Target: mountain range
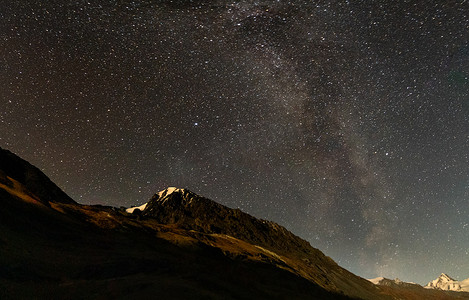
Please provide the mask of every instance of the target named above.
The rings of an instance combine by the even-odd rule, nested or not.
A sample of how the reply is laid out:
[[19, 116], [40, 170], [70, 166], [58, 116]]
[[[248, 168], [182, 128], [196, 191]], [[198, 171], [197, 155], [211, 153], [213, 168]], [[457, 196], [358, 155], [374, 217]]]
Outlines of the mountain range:
[[[405, 285], [396, 283], [384, 284], [384, 279], [372, 282], [355, 275], [341, 267], [326, 255], [280, 225], [273, 222], [256, 218], [238, 209], [229, 208], [186, 189], [171, 187], [157, 193], [145, 204], [138, 207], [121, 208], [99, 205], [83, 205], [74, 201], [37, 168], [9, 151], [0, 148], [0, 299], [7, 299], [179, 299], [469, 299], [469, 293], [426, 288], [416, 285]], [[436, 283], [432, 287], [442, 287]]]

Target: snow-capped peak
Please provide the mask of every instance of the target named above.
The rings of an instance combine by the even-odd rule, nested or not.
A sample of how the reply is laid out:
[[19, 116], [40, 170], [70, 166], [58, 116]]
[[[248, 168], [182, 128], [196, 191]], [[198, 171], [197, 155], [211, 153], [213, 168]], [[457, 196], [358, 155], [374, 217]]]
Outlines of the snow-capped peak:
[[438, 278], [434, 280], [429, 282], [425, 287], [425, 288], [432, 289], [449, 290], [454, 291], [469, 291], [469, 286], [467, 285], [466, 284], [466, 280], [462, 281], [459, 281], [455, 280], [443, 272]]
[[384, 281], [384, 277], [379, 277], [372, 279], [368, 279], [369, 281], [376, 285], [378, 285], [383, 279]]
[[[157, 193], [157, 194], [159, 197], [159, 199], [162, 199], [169, 195], [173, 194], [174, 193], [182, 193], [186, 192], [186, 190], [174, 187], [169, 187], [167, 188]], [[136, 209], [140, 209], [138, 210], [143, 211], [147, 206], [149, 202], [148, 202], [144, 204], [143, 205], [129, 208], [126, 209], [126, 212], [131, 213], [133, 213]]]
[[[166, 200], [166, 197], [174, 193], [179, 193], [183, 194], [188, 190], [178, 188], [176, 187], [169, 187], [157, 193], [159, 201], [160, 200], [164, 198], [165, 198], [163, 201], [167, 201]], [[138, 209], [142, 211], [146, 208], [149, 202], [146, 203], [142, 205], [128, 208], [125, 211], [131, 214], [132, 213], [137, 209]]]
[[367, 279], [371, 282], [376, 285], [382, 285], [389, 286], [394, 285], [407, 286], [411, 286], [416, 285], [415, 283], [411, 282], [405, 282], [397, 278], [393, 280], [382, 277], [378, 277], [373, 279]]
[[456, 281], [448, 275], [444, 273], [440, 273], [442, 274], [439, 277], [439, 279], [446, 281]]
[[168, 188], [159, 192], [158, 191], [159, 198], [167, 196], [175, 192], [184, 192], [184, 189], [182, 189], [174, 187], [168, 187]]

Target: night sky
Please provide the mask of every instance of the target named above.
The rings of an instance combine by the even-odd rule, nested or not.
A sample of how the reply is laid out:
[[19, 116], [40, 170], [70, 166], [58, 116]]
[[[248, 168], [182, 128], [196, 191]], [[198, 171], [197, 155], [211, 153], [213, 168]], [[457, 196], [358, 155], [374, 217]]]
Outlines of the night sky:
[[120, 206], [141, 205], [157, 192], [169, 186], [186, 188], [223, 204], [282, 224], [349, 270], [365, 278], [381, 276], [424, 284], [445, 272], [459, 280], [469, 278], [469, 4], [465, 1], [375, 1], [276, 1], [222, 1], [0, 0], [0, 147], [11, 150], [41, 169], [78, 203]]

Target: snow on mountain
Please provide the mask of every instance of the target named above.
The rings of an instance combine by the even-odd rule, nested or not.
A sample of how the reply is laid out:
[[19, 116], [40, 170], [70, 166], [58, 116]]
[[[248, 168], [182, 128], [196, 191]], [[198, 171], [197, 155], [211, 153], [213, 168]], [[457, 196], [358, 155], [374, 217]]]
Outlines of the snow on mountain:
[[380, 285], [391, 286], [395, 285], [404, 286], [414, 286], [418, 284], [411, 282], [404, 282], [397, 278], [393, 280], [382, 277], [378, 277], [373, 279], [367, 279], [371, 282], [376, 285]]
[[[183, 189], [178, 188], [174, 187], [168, 187], [168, 188], [157, 193], [159, 195], [159, 199], [162, 199], [172, 194], [173, 193], [179, 193], [177, 192], [183, 193], [186, 191]], [[137, 209], [141, 210], [142, 211], [145, 209], [148, 203], [148, 202], [140, 206], [136, 207], [127, 208], [125, 212], [132, 213]]]
[[142, 205], [141, 206], [128, 208], [127, 207], [126, 212], [131, 213], [132, 213], [135, 211], [133, 210], [140, 209], [138, 210], [143, 211], [146, 207], [148, 203], [146, 203]]
[[459, 281], [459, 282], [462, 291], [468, 291], [469, 293], [469, 278], [461, 281]]
[[168, 187], [168, 188], [157, 193], [160, 197], [164, 197], [169, 195], [175, 192], [182, 192], [185, 190], [183, 189], [182, 189], [174, 187]]
[[454, 291], [464, 291], [469, 292], [469, 279], [464, 280], [462, 281], [458, 281], [452, 278], [443, 272], [438, 278], [434, 280], [429, 282], [425, 287], [425, 288], [430, 289], [449, 290]]
[[369, 281], [376, 285], [378, 285], [381, 281], [385, 279], [384, 277], [379, 277], [372, 279], [368, 279]]

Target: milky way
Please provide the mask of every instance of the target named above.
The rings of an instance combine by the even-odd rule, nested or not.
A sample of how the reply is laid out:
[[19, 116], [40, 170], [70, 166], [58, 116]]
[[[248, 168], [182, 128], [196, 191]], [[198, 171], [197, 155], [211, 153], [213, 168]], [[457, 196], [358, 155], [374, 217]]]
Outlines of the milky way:
[[184, 187], [231, 207], [238, 207], [252, 215], [278, 222], [329, 255], [342, 266], [363, 277], [381, 276], [425, 283], [445, 272], [458, 279], [469, 278], [469, 4], [464, 1], [382, 1], [372, 5], [355, 1], [88, 1], [6, 1], [1, 5], [0, 144], [39, 167], [77, 202], [121, 206], [143, 204], [156, 192], [168, 186]]

